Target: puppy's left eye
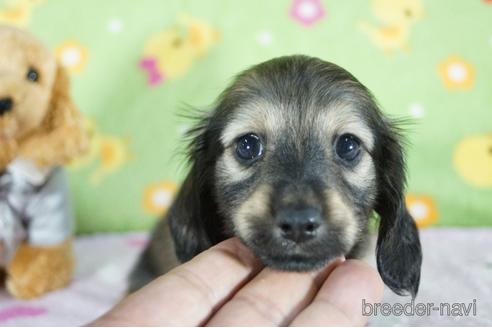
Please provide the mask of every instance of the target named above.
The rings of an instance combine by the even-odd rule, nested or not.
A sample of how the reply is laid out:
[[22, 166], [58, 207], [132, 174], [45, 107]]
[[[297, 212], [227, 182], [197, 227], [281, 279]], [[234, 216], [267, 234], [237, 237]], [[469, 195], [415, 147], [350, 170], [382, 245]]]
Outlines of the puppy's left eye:
[[343, 134], [337, 139], [335, 147], [336, 152], [339, 157], [344, 160], [350, 162], [356, 159], [360, 153], [360, 140], [352, 134]]
[[262, 156], [264, 151], [263, 143], [258, 135], [251, 133], [242, 136], [236, 139], [236, 154], [237, 158], [243, 161], [252, 161]]
[[32, 82], [37, 82], [39, 79], [39, 74], [37, 70], [33, 68], [30, 68], [27, 73], [26, 76], [27, 79]]

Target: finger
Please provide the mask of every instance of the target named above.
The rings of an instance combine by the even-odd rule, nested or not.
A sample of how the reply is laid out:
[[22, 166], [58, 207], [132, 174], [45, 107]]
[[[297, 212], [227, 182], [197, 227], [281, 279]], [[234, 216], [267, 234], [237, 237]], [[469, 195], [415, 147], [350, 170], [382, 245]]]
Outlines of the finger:
[[111, 311], [91, 325], [105, 325], [168, 326], [191, 326], [202, 325], [216, 309], [235, 293], [240, 287], [261, 269], [261, 265], [252, 254], [236, 237], [225, 241], [199, 255], [193, 259], [152, 282], [140, 290], [130, 295]]
[[381, 301], [383, 294], [383, 283], [377, 271], [364, 262], [356, 260], [349, 260], [336, 267], [325, 282], [312, 302], [305, 310], [301, 312], [291, 324], [291, 326], [361, 326], [367, 323], [368, 316], [363, 316], [361, 309], [363, 298], [367, 302], [375, 303]]
[[342, 260], [337, 258], [324, 268], [314, 272], [282, 272], [266, 268], [248, 283], [227, 303], [215, 314], [207, 324], [209, 326], [261, 326], [284, 325], [287, 323], [310, 302], [328, 275]]

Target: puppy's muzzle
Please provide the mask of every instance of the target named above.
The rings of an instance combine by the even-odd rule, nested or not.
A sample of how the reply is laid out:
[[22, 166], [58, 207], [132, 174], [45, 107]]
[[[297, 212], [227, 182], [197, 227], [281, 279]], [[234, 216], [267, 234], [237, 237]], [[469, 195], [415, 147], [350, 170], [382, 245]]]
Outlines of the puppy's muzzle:
[[1, 98], [0, 99], [0, 116], [1, 116], [11, 111], [14, 105], [14, 102], [12, 98], [10, 97], [3, 97]]
[[290, 240], [300, 244], [316, 237], [319, 228], [322, 222], [321, 213], [317, 208], [308, 207], [299, 209], [293, 209], [285, 208], [278, 211], [276, 215], [277, 225], [280, 230], [282, 238]]

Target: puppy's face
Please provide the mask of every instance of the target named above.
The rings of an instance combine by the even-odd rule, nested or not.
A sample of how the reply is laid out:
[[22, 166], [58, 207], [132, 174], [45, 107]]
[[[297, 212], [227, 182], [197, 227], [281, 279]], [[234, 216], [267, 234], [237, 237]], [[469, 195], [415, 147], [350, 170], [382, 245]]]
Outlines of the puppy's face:
[[284, 80], [280, 86], [269, 85], [271, 81], [265, 76], [263, 81], [256, 81], [254, 85], [263, 84], [264, 95], [258, 95], [251, 90], [251, 96], [233, 110], [220, 136], [222, 151], [217, 160], [215, 170], [217, 184], [215, 190], [220, 209], [228, 220], [226, 224], [238, 236], [268, 265], [279, 269], [304, 270], [321, 266], [334, 257], [349, 254], [353, 247], [366, 236], [367, 221], [373, 207], [377, 189], [375, 163], [372, 154], [375, 141], [374, 128], [360, 104], [354, 100], [361, 91], [349, 86], [344, 90], [339, 88], [336, 92], [345, 92], [345, 97], [322, 101], [316, 93], [320, 91], [309, 79], [314, 70], [305, 77], [295, 81]]
[[391, 121], [382, 115], [369, 91], [347, 71], [333, 64], [303, 56], [293, 56], [274, 59], [256, 66], [242, 73], [230, 87], [223, 92], [216, 107], [192, 132], [193, 139], [190, 150], [191, 170], [169, 214], [169, 219], [179, 260], [187, 260], [198, 252], [223, 239], [234, 235], [240, 237], [268, 266], [285, 270], [309, 270], [322, 266], [335, 257], [343, 255], [353, 257], [362, 249], [367, 235], [369, 217], [375, 210], [381, 218], [378, 245], [378, 267], [385, 282], [397, 293], [409, 292], [416, 294], [420, 275], [421, 252], [416, 226], [405, 207], [403, 198], [405, 178], [403, 153], [398, 132]]

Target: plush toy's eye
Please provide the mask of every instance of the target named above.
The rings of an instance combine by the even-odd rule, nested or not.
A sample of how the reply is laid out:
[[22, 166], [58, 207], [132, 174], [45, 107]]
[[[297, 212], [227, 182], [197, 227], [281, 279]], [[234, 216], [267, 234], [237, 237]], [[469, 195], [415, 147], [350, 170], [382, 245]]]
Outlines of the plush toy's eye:
[[335, 145], [335, 149], [338, 156], [342, 159], [346, 161], [350, 162], [354, 160], [359, 156], [360, 152], [360, 140], [352, 134], [342, 134], [337, 140]]
[[260, 137], [252, 133], [248, 133], [236, 139], [236, 154], [237, 158], [243, 161], [252, 161], [262, 156], [264, 151], [264, 148]]
[[37, 70], [33, 68], [30, 68], [27, 73], [26, 76], [26, 77], [29, 81], [36, 82], [39, 80], [39, 74]]

